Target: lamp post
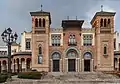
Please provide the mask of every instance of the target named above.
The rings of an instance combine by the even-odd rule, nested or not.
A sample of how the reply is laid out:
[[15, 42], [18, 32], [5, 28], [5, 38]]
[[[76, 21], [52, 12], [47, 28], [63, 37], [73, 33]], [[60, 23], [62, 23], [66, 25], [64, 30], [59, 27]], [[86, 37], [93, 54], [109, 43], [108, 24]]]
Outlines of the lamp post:
[[8, 78], [11, 79], [11, 46], [13, 42], [16, 42], [18, 35], [16, 34], [17, 33], [13, 34], [11, 28], [7, 28], [9, 29], [5, 29], [5, 31], [1, 34], [2, 38], [3, 41], [7, 44], [8, 48]]

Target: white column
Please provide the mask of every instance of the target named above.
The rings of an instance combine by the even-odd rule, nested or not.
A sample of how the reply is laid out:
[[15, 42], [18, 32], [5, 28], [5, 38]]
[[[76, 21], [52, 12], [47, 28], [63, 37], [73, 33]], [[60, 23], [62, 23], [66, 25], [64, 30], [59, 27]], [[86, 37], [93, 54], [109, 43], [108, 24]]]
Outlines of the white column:
[[65, 72], [68, 72], [68, 58], [65, 58], [64, 66]]
[[27, 61], [26, 60], [28, 59], [25, 59], [25, 71], [27, 71]]
[[50, 58], [51, 67], [50, 68], [52, 73], [53, 67], [52, 58], [51, 60]]
[[95, 59], [91, 59], [90, 69], [92, 73], [93, 71], [93, 60]]
[[62, 72], [62, 60], [61, 58], [59, 64], [60, 68], [59, 66], [60, 72]]
[[117, 63], [117, 71], [119, 71], [119, 58], [116, 60], [118, 60]]
[[84, 72], [84, 59], [82, 59], [82, 72]]

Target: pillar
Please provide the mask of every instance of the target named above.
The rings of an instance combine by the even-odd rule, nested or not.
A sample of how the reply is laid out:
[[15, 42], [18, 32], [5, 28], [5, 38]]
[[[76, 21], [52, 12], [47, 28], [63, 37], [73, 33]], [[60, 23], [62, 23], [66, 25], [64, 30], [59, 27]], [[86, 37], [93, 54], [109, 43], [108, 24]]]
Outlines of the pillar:
[[84, 72], [84, 59], [82, 59], [82, 72]]
[[64, 66], [65, 72], [68, 72], [68, 58], [65, 58]]
[[52, 72], [53, 66], [52, 59], [50, 59], [50, 66], [51, 64], [50, 68], [50, 72]]
[[119, 58], [116, 60], [118, 60], [117, 63], [117, 71], [119, 71]]
[[27, 71], [27, 61], [26, 60], [28, 59], [25, 59], [25, 71]]
[[60, 69], [59, 67], [60, 71], [61, 73], [62, 71], [62, 60], [61, 58], [59, 63]]
[[90, 70], [92, 73], [93, 71], [93, 63], [94, 59], [91, 59]]

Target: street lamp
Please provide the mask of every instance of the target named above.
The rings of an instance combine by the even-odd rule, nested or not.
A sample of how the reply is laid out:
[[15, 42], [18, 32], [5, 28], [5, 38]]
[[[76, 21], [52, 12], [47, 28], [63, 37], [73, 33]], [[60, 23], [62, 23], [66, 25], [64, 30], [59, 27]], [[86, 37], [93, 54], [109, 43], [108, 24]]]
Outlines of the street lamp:
[[13, 42], [16, 42], [18, 35], [16, 34], [17, 33], [13, 34], [11, 28], [7, 28], [9, 29], [5, 29], [5, 31], [1, 34], [2, 38], [3, 41], [7, 44], [8, 48], [8, 78], [11, 79], [11, 46]]

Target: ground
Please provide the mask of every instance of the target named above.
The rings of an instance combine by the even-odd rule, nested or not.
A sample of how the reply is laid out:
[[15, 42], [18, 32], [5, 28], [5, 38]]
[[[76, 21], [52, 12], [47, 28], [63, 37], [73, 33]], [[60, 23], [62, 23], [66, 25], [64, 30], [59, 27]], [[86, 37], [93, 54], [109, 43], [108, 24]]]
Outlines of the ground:
[[107, 74], [100, 72], [88, 72], [72, 73], [73, 72], [69, 73], [63, 73], [55, 72], [57, 73], [53, 72], [55, 73], [50, 73], [40, 80], [36, 80], [24, 79], [20, 79], [15, 76], [13, 76], [13, 81], [5, 83], [2, 84], [120, 84], [120, 80], [119, 77], [115, 76], [116, 75]]

